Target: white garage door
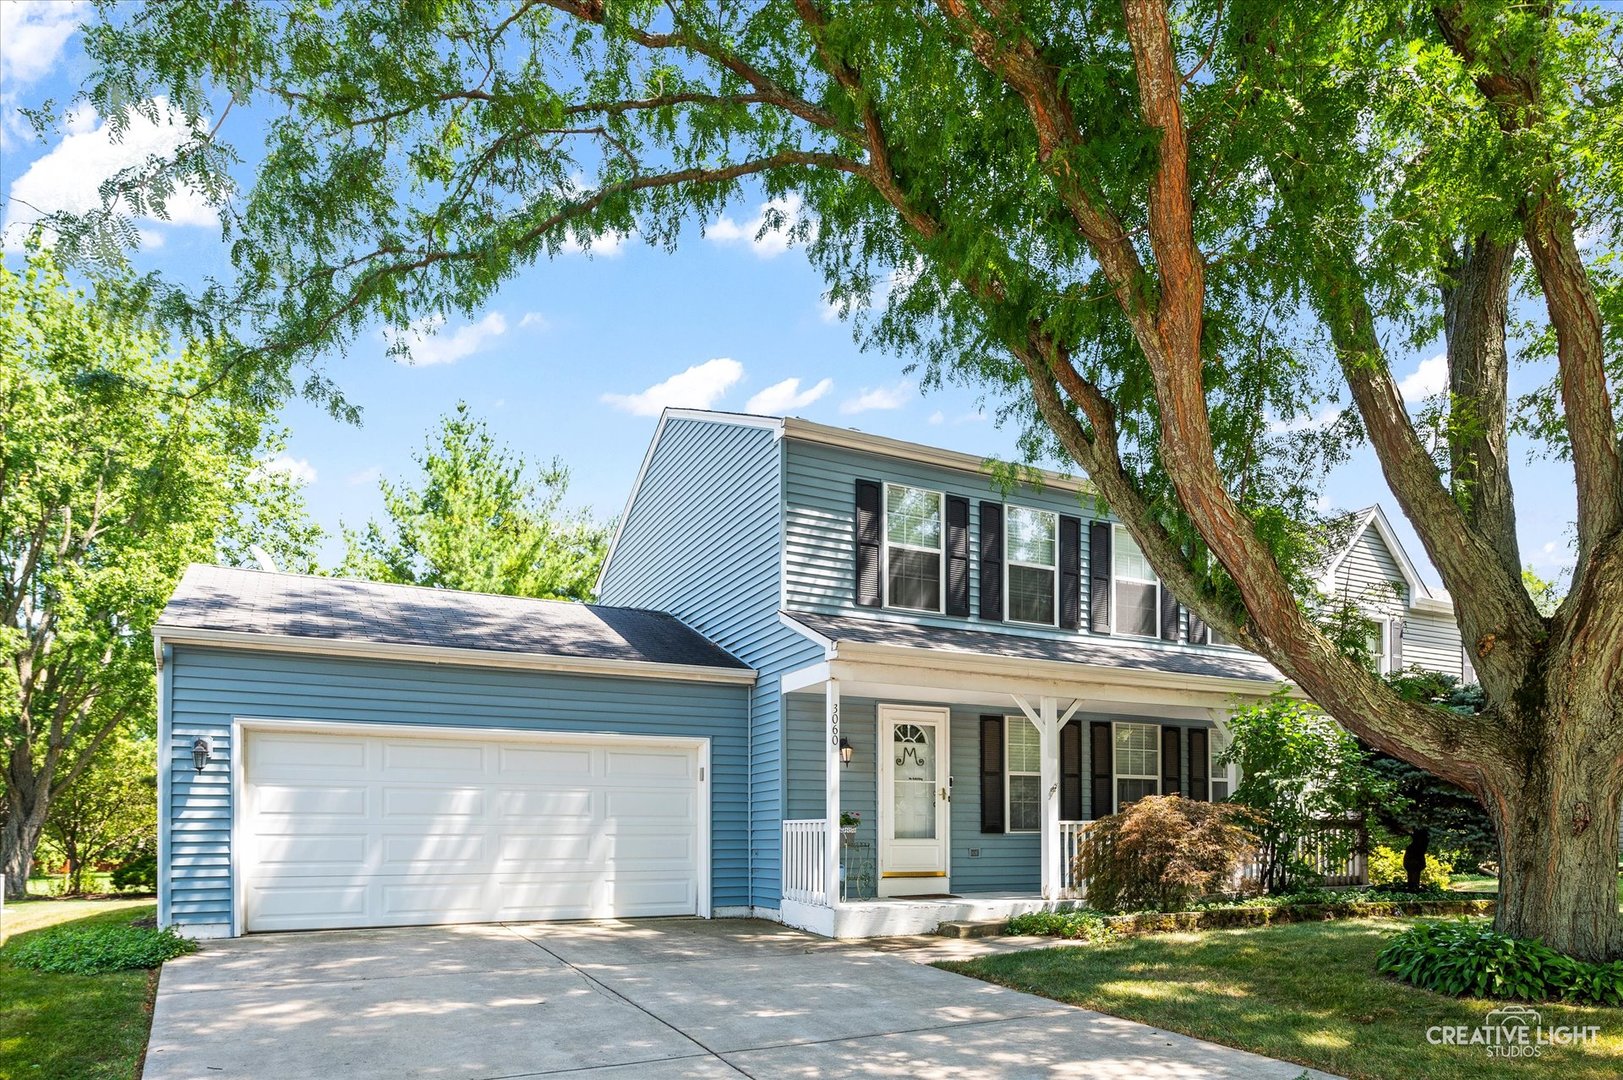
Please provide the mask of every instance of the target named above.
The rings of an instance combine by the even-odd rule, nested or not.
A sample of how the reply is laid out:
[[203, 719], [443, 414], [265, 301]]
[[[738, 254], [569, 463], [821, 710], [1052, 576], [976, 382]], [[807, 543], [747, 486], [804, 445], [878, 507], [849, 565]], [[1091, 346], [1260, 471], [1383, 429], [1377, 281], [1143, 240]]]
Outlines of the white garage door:
[[246, 741], [240, 863], [244, 879], [246, 929], [258, 931], [470, 922], [695, 914], [698, 901], [700, 793], [697, 750], [632, 742], [570, 742], [249, 731]]

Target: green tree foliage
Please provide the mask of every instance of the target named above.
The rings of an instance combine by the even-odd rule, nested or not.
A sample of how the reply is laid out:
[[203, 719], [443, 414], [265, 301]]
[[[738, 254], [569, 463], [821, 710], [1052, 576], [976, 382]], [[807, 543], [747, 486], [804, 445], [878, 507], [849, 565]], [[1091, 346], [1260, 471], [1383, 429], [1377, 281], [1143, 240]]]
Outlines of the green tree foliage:
[[1543, 579], [1530, 567], [1523, 567], [1522, 580], [1536, 608], [1542, 616], [1547, 618], [1553, 616], [1559, 608], [1565, 594], [1559, 582]]
[[120, 733], [99, 749], [86, 771], [51, 800], [46, 820], [45, 837], [52, 854], [62, 860], [66, 892], [83, 893], [91, 870], [100, 863], [119, 863], [155, 851], [157, 835], [157, 748], [153, 739]]
[[[911, 357], [928, 383], [954, 378], [985, 389], [1025, 431], [1028, 455], [1063, 454], [1085, 471], [1169, 588], [1208, 624], [1264, 655], [1352, 731], [1484, 798], [1506, 851], [1499, 926], [1596, 959], [1623, 952], [1615, 883], [1616, 831], [1590, 825], [1623, 800], [1623, 731], [1614, 684], [1623, 645], [1622, 281], [1615, 256], [1623, 207], [1622, 17], [1608, 4], [1425, 0], [1080, 0], [544, 0], [495, 8], [479, 0], [426, 4], [197, 2], [133, 6], [106, 0], [88, 38], [91, 101], [116, 124], [161, 96], [199, 123], [174, 158], [131, 169], [107, 189], [107, 207], [78, 221], [52, 219], [66, 250], [87, 253], [130, 232], [124, 206], [151, 213], [183, 181], [219, 197], [231, 242], [231, 273], [195, 292], [162, 291], [177, 325], [224, 344], [222, 378], [271, 397], [301, 385], [342, 412], [343, 400], [316, 360], [376, 330], [481, 307], [514, 274], [569, 245], [627, 232], [670, 246], [738, 195], [799, 196], [767, 221], [796, 234], [867, 344]], [[1486, 697], [1472, 717], [1401, 697], [1325, 635], [1304, 600], [1325, 543], [1314, 505], [1329, 468], [1364, 441], [1450, 593]], [[1540, 613], [1523, 585], [1508, 437], [1519, 430], [1571, 465], [1577, 496], [1573, 584], [1552, 616]], [[1393, 357], [1445, 347], [1447, 391], [1420, 413], [1402, 398]], [[1537, 363], [1532, 393], [1509, 394], [1511, 356]], [[250, 177], [227, 140], [238, 130], [258, 159]]]
[[0, 263], [0, 559], [0, 865], [9, 895], [21, 895], [54, 799], [79, 781], [117, 738], [151, 733], [154, 722], [154, 659], [150, 628], [188, 562], [209, 560], [245, 489], [244, 480], [264, 451], [261, 408], [212, 393], [204, 380], [211, 366], [198, 348], [172, 350], [143, 310], [143, 291], [127, 277], [101, 277], [86, 291], [72, 288], [47, 252], [35, 247], [20, 270]]
[[1230, 798], [1254, 812], [1251, 827], [1260, 841], [1261, 883], [1269, 892], [1282, 892], [1301, 884], [1317, 884], [1319, 873], [1305, 852], [1323, 849], [1332, 861], [1345, 856], [1351, 848], [1344, 838], [1321, 844], [1326, 825], [1347, 822], [1357, 811], [1390, 795], [1390, 786], [1367, 766], [1365, 753], [1355, 738], [1313, 704], [1278, 693], [1265, 702], [1237, 710], [1229, 720], [1231, 741], [1218, 757], [1218, 763], [1239, 765], [1242, 775]]
[[459, 403], [454, 413], [445, 416], [417, 459], [421, 472], [419, 484], [380, 482], [387, 522], [370, 522], [362, 533], [346, 531], [347, 552], [338, 574], [373, 580], [542, 598], [589, 600], [608, 545], [609, 529], [582, 513], [566, 514], [562, 508], [570, 477], [560, 460], [536, 469], [496, 441], [484, 421], [471, 417], [466, 403]]

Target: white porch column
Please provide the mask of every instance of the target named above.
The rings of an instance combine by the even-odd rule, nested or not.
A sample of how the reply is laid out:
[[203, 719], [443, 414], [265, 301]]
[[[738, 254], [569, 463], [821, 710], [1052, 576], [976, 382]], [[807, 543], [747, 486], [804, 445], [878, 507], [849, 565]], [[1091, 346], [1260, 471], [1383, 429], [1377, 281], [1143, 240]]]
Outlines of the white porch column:
[[842, 766], [839, 748], [841, 738], [840, 717], [840, 692], [838, 680], [830, 678], [825, 685], [825, 827], [823, 880], [827, 905], [833, 907], [838, 903], [840, 896], [840, 787]]
[[1058, 711], [1057, 699], [1050, 696], [1041, 697], [1035, 711], [1026, 699], [1014, 694], [1014, 700], [1038, 730], [1040, 757], [1040, 783], [1043, 794], [1040, 834], [1040, 868], [1041, 894], [1044, 899], [1058, 899], [1063, 887], [1063, 871], [1059, 837], [1060, 807], [1060, 731], [1080, 707], [1081, 699], [1074, 700], [1062, 717]]

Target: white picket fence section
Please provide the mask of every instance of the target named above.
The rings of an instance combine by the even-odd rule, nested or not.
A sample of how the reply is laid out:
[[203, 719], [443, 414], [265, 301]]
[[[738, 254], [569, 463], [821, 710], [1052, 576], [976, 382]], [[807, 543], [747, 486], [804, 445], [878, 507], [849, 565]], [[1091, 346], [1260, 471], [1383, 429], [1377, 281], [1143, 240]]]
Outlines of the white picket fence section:
[[825, 880], [827, 825], [826, 819], [801, 819], [782, 821], [783, 897], [788, 900], [822, 906], [830, 906], [828, 884]]

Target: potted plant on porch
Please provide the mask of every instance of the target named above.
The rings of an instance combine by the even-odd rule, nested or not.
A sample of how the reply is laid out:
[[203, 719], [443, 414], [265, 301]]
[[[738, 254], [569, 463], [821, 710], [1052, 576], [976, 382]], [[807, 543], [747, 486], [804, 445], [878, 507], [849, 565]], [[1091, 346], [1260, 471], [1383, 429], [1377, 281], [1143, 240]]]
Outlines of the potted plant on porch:
[[860, 813], [853, 811], [842, 811], [840, 815], [840, 828], [842, 843], [848, 845], [854, 842], [861, 819]]

